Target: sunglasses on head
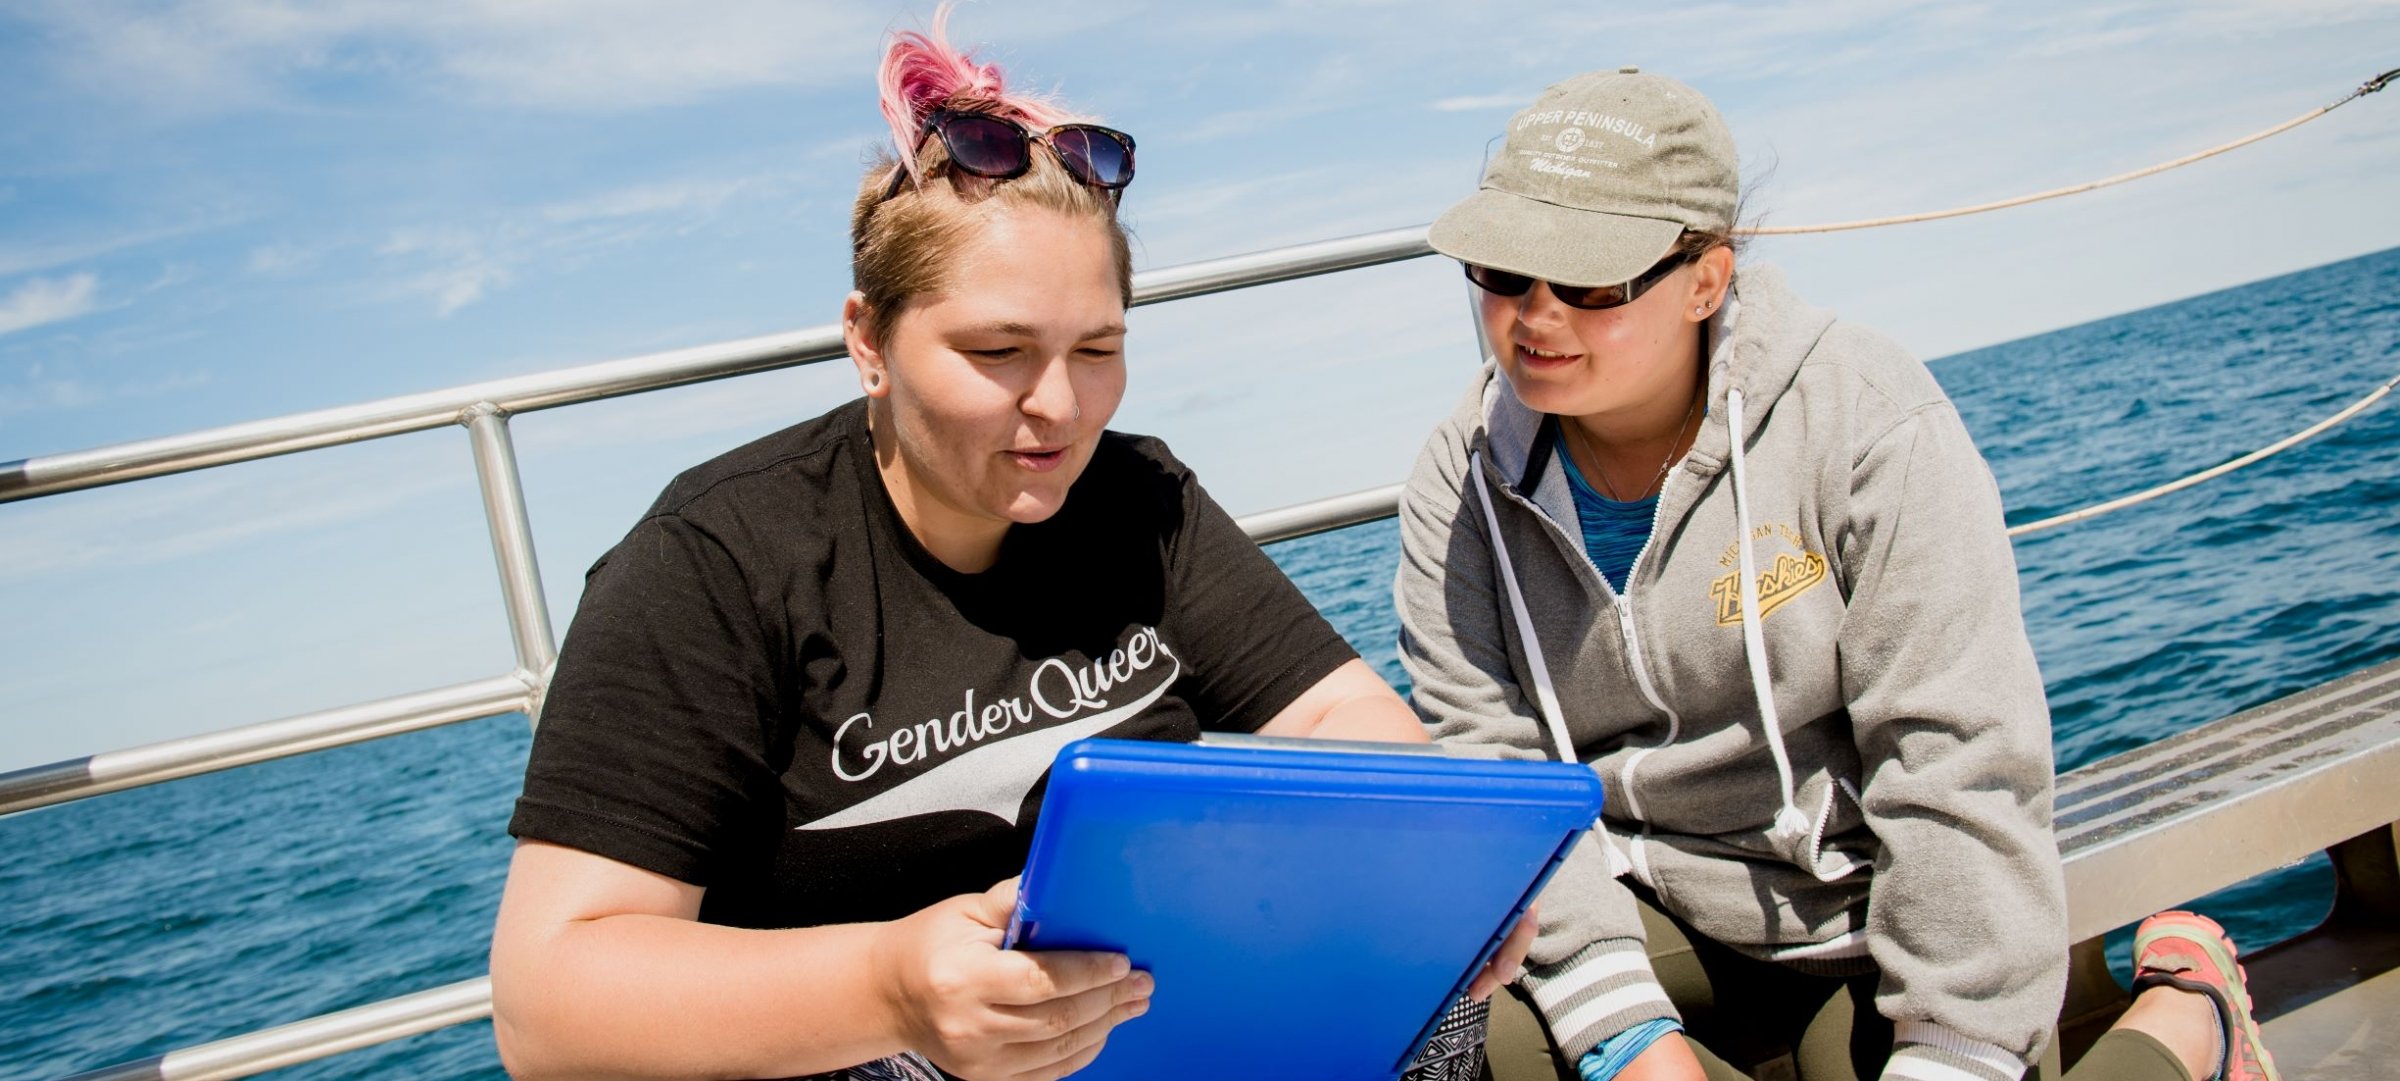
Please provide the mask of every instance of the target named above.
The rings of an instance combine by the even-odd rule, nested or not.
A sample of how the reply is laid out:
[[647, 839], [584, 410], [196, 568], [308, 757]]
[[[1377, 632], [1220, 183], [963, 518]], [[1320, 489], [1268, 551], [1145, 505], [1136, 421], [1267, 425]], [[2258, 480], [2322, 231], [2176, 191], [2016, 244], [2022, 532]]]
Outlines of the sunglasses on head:
[[[1093, 124], [1067, 124], [1036, 132], [1010, 118], [993, 114], [940, 108], [928, 116], [919, 134], [918, 147], [928, 135], [941, 138], [952, 167], [962, 173], [1001, 181], [1021, 176], [1031, 168], [1031, 147], [1036, 141], [1048, 147], [1070, 174], [1085, 185], [1114, 193], [1129, 185], [1134, 173], [1134, 138], [1121, 131]], [[884, 199], [897, 193], [908, 174], [906, 168], [898, 168]]]
[[[1569, 286], [1545, 282], [1552, 295], [1567, 306], [1583, 310], [1602, 310], [1617, 307], [1631, 302], [1690, 260], [1691, 255], [1676, 252], [1631, 280], [1618, 284], [1589, 287]], [[1500, 296], [1517, 297], [1526, 295], [1537, 279], [1527, 276], [1465, 262], [1463, 266], [1469, 280], [1482, 289]]]

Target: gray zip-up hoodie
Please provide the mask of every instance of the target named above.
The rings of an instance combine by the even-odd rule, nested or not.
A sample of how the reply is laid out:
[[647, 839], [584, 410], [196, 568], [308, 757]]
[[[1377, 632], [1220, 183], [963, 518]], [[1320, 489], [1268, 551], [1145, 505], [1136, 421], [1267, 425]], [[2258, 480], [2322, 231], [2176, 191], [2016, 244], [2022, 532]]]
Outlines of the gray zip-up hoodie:
[[1618, 595], [1588, 559], [1556, 453], [1525, 483], [1540, 418], [1524, 406], [1494, 367], [1425, 445], [1400, 504], [1403, 553], [1396, 589], [1415, 704], [1441, 741], [1467, 753], [1587, 761], [1607, 783], [1605, 818], [1547, 887], [1525, 985], [1569, 1056], [1646, 1019], [1675, 1016], [1647, 963], [1635, 900], [1618, 878], [1630, 874], [1694, 929], [1741, 952], [1828, 973], [1881, 971], [1876, 1008], [1896, 1023], [1898, 1046], [1886, 1076], [1932, 1081], [2016, 1081], [2055, 1025], [2066, 978], [2064, 884], [2051, 828], [2053, 766], [2045, 694], [2025, 632], [1997, 488], [1954, 409], [1924, 366], [1888, 339], [1799, 301], [1772, 267], [1744, 266], [1725, 310], [1711, 321], [1708, 409], [1693, 448], [1664, 479], [1651, 535]]

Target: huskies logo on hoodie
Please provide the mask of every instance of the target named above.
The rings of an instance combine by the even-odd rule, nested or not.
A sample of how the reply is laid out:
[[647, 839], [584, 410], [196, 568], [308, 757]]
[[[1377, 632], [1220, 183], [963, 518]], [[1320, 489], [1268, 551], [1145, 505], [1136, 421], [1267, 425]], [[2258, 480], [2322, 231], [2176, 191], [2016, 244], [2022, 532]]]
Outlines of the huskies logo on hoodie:
[[[1799, 550], [1798, 554], [1778, 553], [1770, 566], [1760, 569], [1756, 585], [1759, 618], [1763, 620], [1781, 606], [1824, 581], [1827, 576], [1828, 565], [1824, 555], [1806, 549], [1798, 531], [1787, 525], [1776, 523], [1756, 527], [1753, 539], [1762, 540], [1778, 537]], [[1709, 595], [1716, 605], [1716, 623], [1720, 626], [1737, 626], [1741, 622], [1739, 578], [1739, 544], [1728, 547], [1719, 564], [1735, 568], [1710, 582]]]

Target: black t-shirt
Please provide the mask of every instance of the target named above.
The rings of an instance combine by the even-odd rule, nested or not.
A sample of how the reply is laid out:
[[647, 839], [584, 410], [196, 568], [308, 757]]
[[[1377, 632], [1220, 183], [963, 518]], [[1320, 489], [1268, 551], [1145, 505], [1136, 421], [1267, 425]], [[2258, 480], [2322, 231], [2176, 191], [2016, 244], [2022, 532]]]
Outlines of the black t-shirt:
[[702, 921], [755, 928], [894, 919], [951, 895], [980, 891], [1022, 869], [1049, 764], [1061, 745], [1086, 736], [1192, 741], [1205, 729], [1253, 731], [1355, 653], [1157, 440], [1108, 433], [1054, 517], [1008, 530], [996, 565], [974, 576], [954, 572], [925, 552], [900, 520], [875, 469], [862, 401], [731, 451], [680, 476], [627, 536], [595, 565], [558, 661], [510, 833], [584, 850], [705, 888]]

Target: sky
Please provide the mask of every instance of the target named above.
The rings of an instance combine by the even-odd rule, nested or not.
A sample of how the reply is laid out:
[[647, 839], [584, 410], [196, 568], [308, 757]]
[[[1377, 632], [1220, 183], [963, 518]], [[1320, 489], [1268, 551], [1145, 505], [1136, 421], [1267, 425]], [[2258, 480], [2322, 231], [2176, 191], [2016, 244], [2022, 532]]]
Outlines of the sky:
[[[833, 321], [847, 283], [846, 206], [881, 129], [872, 77], [884, 33], [925, 24], [931, 5], [749, 0], [0, 0], [0, 462]], [[2209, 147], [2329, 103], [2400, 58], [2400, 3], [2351, 0], [1482, 4], [1373, 0], [1212, 4], [980, 0], [955, 12], [952, 38], [1140, 140], [1140, 172], [1123, 205], [1145, 268], [1426, 222], [1473, 188], [1487, 141], [1547, 83], [1627, 63], [1685, 79], [1713, 97], [1735, 131], [1756, 221], [1795, 224], [1936, 209], [2089, 180]], [[0, 770], [493, 675], [513, 664], [463, 431], [445, 430], [0, 507]], [[1748, 258], [1782, 264], [1800, 292], [1933, 358], [2400, 245], [2400, 91], [2233, 154], [2116, 189], [1960, 221], [1757, 242]], [[1464, 284], [1452, 263], [1427, 259], [1133, 313], [1128, 397], [1113, 426], [1163, 436], [1235, 514], [1396, 482], [1475, 366]], [[553, 620], [564, 633], [585, 570], [680, 468], [847, 400], [856, 384], [841, 362], [520, 417], [515, 427]]]

